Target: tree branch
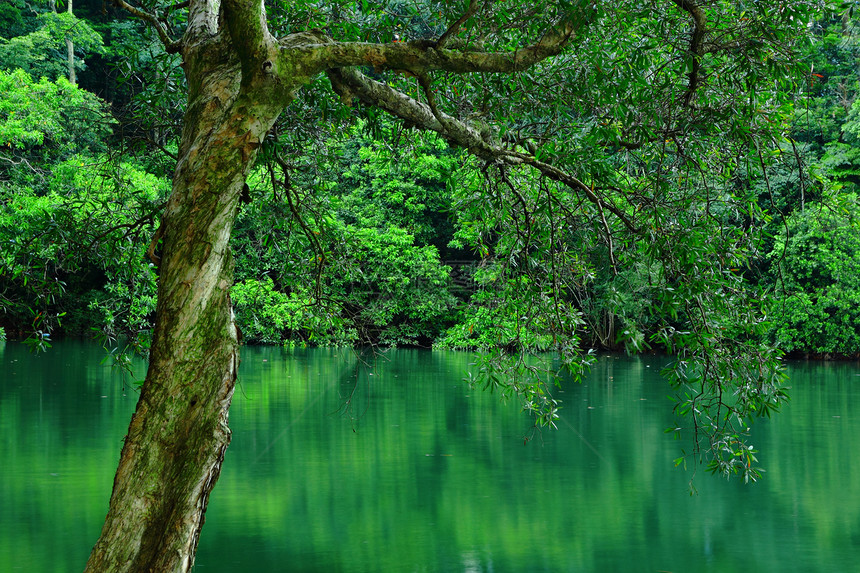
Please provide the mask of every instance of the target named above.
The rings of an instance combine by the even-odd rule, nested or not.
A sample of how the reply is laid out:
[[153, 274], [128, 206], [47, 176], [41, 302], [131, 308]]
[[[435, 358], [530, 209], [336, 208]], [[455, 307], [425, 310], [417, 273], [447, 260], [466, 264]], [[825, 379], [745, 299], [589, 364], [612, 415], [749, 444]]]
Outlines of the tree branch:
[[114, 5], [147, 22], [154, 28], [167, 53], [178, 53], [181, 48], [181, 42], [173, 39], [169, 35], [163, 22], [153, 15], [143, 10], [131, 5], [124, 0], [112, 0]]
[[471, 0], [467, 10], [461, 17], [448, 28], [436, 42], [435, 47], [437, 49], [442, 49], [452, 36], [458, 33], [460, 27], [470, 18], [478, 12], [478, 0]]
[[[454, 73], [492, 72], [507, 73], [524, 70], [543, 60], [561, 52], [571, 39], [575, 31], [573, 21], [565, 20], [553, 27], [536, 43], [511, 52], [486, 52], [451, 50], [437, 47], [437, 41], [423, 40], [401, 43], [379, 44], [356, 42], [313, 41], [307, 33], [291, 35], [281, 41], [284, 57], [305, 66], [304, 74], [312, 75], [330, 69], [357, 66], [370, 66], [377, 70], [406, 70], [417, 76], [433, 71], [446, 71]], [[305, 42], [295, 41], [301, 35]]]
[[[224, 20], [242, 64], [243, 82], [260, 71], [267, 72], [272, 72], [271, 66], [275, 65], [271, 62], [272, 48], [278, 44], [269, 32], [266, 20], [266, 14], [263, 0], [221, 0], [224, 12]], [[264, 62], [269, 62], [268, 69], [264, 69]]]
[[688, 52], [692, 58], [691, 68], [687, 75], [688, 79], [688, 84], [686, 92], [683, 99], [685, 105], [689, 106], [691, 103], [699, 84], [700, 79], [701, 59], [704, 54], [704, 40], [707, 29], [707, 22], [705, 14], [699, 6], [690, 0], [673, 0], [677, 7], [685, 11], [690, 15], [693, 21], [693, 29]]
[[165, 15], [172, 11], [181, 9], [189, 7], [190, 3], [190, 0], [184, 0], [168, 6], [163, 8]]
[[365, 76], [354, 69], [334, 69], [327, 72], [336, 92], [348, 103], [355, 97], [367, 105], [378, 107], [423, 129], [435, 131], [452, 143], [489, 162], [498, 162], [509, 165], [527, 165], [535, 169], [548, 178], [584, 194], [591, 203], [614, 214], [631, 232], [638, 233], [638, 229], [621, 210], [599, 197], [593, 189], [575, 177], [551, 165], [539, 160], [533, 155], [505, 149], [482, 136], [481, 132], [472, 126], [444, 113], [437, 108], [427, 78], [421, 79], [425, 92], [433, 106], [421, 103], [390, 87]]

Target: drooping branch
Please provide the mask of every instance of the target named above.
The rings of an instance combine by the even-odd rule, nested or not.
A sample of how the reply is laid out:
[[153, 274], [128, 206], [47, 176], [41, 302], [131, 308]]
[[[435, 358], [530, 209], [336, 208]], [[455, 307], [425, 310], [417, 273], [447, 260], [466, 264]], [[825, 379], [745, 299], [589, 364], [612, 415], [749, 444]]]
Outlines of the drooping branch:
[[576, 177], [529, 154], [507, 149], [485, 137], [478, 129], [439, 110], [436, 106], [426, 75], [418, 77], [432, 106], [417, 101], [383, 83], [371, 79], [354, 69], [329, 70], [328, 75], [336, 92], [348, 103], [355, 97], [365, 104], [378, 107], [419, 127], [438, 133], [450, 142], [489, 162], [498, 162], [509, 165], [527, 165], [537, 170], [546, 177], [585, 195], [588, 200], [600, 208], [613, 213], [630, 231], [637, 233], [638, 229], [620, 209], [604, 200], [590, 187]]
[[690, 0], [673, 0], [676, 5], [681, 9], [687, 12], [693, 20], [693, 26], [688, 53], [691, 59], [690, 65], [690, 69], [687, 75], [688, 79], [688, 84], [683, 100], [685, 105], [690, 105], [700, 82], [701, 60], [705, 52], [704, 47], [704, 41], [707, 29], [707, 22], [705, 14], [699, 6]]
[[362, 103], [382, 109], [413, 124], [438, 133], [454, 144], [467, 149], [474, 154], [486, 160], [492, 161], [495, 157], [489, 143], [483, 139], [479, 131], [473, 127], [450, 116], [443, 115], [448, 128], [439, 121], [431, 108], [382, 83], [372, 79], [351, 68], [329, 70], [328, 74], [334, 89], [347, 104], [357, 97]]

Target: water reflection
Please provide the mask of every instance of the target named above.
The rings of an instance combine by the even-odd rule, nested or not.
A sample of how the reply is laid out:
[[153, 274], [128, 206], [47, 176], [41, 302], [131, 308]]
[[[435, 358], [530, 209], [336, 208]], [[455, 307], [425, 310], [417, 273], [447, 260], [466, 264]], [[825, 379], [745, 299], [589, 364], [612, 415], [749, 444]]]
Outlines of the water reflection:
[[[602, 357], [584, 384], [559, 388], [564, 407], [558, 431], [546, 431], [524, 446], [530, 423], [516, 405], [464, 386], [461, 379], [470, 359], [467, 354], [395, 350], [373, 362], [347, 351], [246, 348], [231, 416], [234, 439], [210, 505], [197, 559], [199, 571], [305, 571], [393, 572], [410, 571], [851, 571], [860, 556], [860, 487], [853, 478], [858, 461], [854, 436], [858, 435], [858, 370], [854, 364], [792, 364], [793, 399], [784, 414], [755, 428], [766, 472], [764, 481], [752, 487], [696, 474], [697, 497], [687, 495], [691, 474], [671, 467], [682, 446], [662, 433], [672, 422], [667, 385], [657, 374], [666, 359]], [[98, 347], [60, 343], [48, 355], [33, 356], [8, 343], [0, 356], [5, 374], [0, 387], [0, 463], [5, 470], [0, 492], [0, 570], [53, 571], [80, 570], [99, 532], [122, 439], [136, 396], [100, 362]]]

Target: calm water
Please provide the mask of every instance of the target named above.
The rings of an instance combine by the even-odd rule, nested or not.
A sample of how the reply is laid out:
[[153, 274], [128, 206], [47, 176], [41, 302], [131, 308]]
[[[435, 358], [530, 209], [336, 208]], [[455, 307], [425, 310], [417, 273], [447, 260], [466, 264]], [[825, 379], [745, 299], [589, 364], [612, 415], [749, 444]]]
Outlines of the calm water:
[[[246, 348], [231, 416], [235, 436], [208, 511], [197, 560], [200, 572], [440, 572], [628, 571], [715, 572], [855, 571], [860, 560], [860, 370], [855, 364], [792, 364], [793, 400], [782, 415], [755, 428], [767, 473], [763, 482], [748, 487], [699, 472], [694, 479], [699, 495], [688, 495], [692, 472], [672, 468], [682, 446], [662, 432], [672, 421], [665, 383], [656, 374], [666, 359], [602, 357], [585, 384], [564, 388], [561, 426], [523, 445], [529, 422], [514, 404], [501, 404], [496, 397], [468, 389], [460, 380], [470, 356], [444, 352], [396, 351], [367, 366], [347, 351]], [[48, 354], [33, 356], [13, 342], [0, 345], [0, 571], [57, 572], [81, 570], [99, 533], [122, 440], [137, 395], [132, 386], [99, 362], [104, 354], [96, 345], [58, 343]]]

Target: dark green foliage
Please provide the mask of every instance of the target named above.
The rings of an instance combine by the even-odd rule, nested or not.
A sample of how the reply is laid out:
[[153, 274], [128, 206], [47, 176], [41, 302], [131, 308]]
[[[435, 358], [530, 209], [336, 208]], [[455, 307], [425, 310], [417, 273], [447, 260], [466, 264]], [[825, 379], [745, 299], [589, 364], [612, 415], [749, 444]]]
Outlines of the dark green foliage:
[[785, 231], [780, 234], [770, 255], [776, 277], [777, 298], [771, 310], [774, 327], [773, 336], [785, 351], [827, 356], [860, 356], [860, 232], [860, 208], [855, 194], [848, 194], [823, 202], [815, 202], [788, 218]]
[[860, 179], [860, 167], [857, 94], [860, 89], [856, 71], [860, 56], [860, 40], [854, 15], [847, 11], [825, 12], [812, 28], [816, 40], [806, 50], [807, 80], [802, 87], [803, 96], [797, 102], [791, 140], [781, 145], [782, 166], [765, 176], [760, 173], [752, 179], [759, 192], [759, 203], [770, 217], [755, 266], [762, 273], [753, 279], [771, 292], [769, 337], [786, 352], [829, 357], [844, 357], [857, 355], [860, 329], [855, 310], [858, 290], [854, 269], [856, 254], [856, 192]]
[[27, 20], [24, 16], [27, 12], [28, 1], [24, 0], [8, 0], [0, 4], [0, 38], [10, 38], [25, 34], [30, 31], [31, 22]]

